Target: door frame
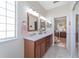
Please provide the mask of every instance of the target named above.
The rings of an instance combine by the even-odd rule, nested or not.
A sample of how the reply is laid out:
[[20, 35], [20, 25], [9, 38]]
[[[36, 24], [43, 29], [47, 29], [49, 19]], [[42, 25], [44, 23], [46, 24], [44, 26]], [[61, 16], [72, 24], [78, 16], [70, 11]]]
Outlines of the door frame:
[[[78, 11], [74, 11], [73, 13], [75, 16], [75, 18], [77, 14], [79, 19], [79, 12]], [[79, 39], [79, 31], [78, 32], [78, 41]], [[79, 30], [79, 28], [77, 29]], [[76, 38], [74, 39], [76, 40]], [[79, 20], [78, 19], [78, 21], [79, 21]], [[76, 36], [76, 35], [75, 34], [75, 36]], [[77, 41], [75, 41], [75, 42], [76, 42]], [[76, 43], [75, 44], [76, 46]], [[78, 50], [77, 49], [77, 51], [78, 51]]]
[[54, 33], [55, 27], [55, 18], [61, 18], [65, 17], [66, 27], [66, 37], [65, 46], [66, 49], [67, 45], [67, 16], [62, 16], [60, 17], [54, 17], [54, 19], [53, 24], [54, 22], [53, 29], [54, 27], [53, 34], [53, 44], [54, 46], [55, 36], [55, 31]]

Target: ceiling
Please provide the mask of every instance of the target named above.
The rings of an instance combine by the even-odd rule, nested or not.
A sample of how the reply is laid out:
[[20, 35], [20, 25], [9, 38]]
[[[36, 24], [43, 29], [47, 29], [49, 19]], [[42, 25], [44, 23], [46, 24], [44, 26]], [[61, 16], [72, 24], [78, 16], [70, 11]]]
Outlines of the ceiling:
[[51, 9], [62, 5], [67, 4], [70, 2], [68, 1], [39, 1], [40, 5], [46, 10], [50, 10]]

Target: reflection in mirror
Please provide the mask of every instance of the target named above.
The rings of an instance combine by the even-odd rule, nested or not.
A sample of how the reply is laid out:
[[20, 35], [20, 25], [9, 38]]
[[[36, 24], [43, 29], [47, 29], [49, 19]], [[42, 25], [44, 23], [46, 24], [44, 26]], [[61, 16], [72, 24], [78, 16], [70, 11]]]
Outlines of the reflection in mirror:
[[45, 32], [46, 28], [45, 20], [40, 19], [40, 28], [43, 32], [44, 30]]
[[54, 36], [55, 40], [54, 38], [54, 44], [61, 47], [66, 48], [66, 16], [62, 17], [54, 18]]
[[52, 23], [47, 22], [47, 28], [51, 28], [52, 27]]
[[27, 13], [27, 21], [28, 27], [28, 31], [37, 31], [38, 29], [38, 17], [33, 15], [29, 13]]

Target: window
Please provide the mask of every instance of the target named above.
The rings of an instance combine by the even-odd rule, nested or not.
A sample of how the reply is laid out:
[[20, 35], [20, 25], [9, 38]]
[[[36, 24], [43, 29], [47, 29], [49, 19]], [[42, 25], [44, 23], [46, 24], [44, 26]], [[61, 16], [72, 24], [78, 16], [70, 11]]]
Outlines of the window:
[[16, 38], [16, 19], [15, 15], [16, 11], [15, 13], [15, 8], [16, 4], [15, 6], [15, 1], [0, 1], [0, 40], [6, 39], [4, 40], [6, 40], [10, 38]]

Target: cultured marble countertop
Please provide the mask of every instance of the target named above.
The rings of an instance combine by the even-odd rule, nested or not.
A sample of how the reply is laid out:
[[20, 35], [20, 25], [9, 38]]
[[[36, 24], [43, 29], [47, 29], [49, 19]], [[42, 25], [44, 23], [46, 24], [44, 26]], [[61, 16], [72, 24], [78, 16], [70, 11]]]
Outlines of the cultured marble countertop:
[[50, 35], [54, 33], [51, 32], [47, 32], [49, 33], [37, 34], [33, 36], [28, 36], [24, 37], [24, 39], [33, 40], [31, 41], [36, 41], [40, 39]]

